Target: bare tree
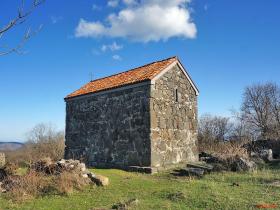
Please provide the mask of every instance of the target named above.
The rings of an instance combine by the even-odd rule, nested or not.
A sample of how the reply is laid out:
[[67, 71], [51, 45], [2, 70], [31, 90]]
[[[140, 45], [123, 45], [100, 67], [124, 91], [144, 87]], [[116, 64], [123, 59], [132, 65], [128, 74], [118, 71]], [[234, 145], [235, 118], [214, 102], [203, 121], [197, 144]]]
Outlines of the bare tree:
[[279, 88], [276, 84], [270, 83], [264, 84], [258, 84], [250, 86], [245, 89], [243, 97], [243, 101], [241, 110], [242, 112], [242, 116], [245, 121], [251, 125], [251, 128], [255, 130], [255, 132], [259, 133], [261, 139], [265, 139], [274, 138], [278, 135], [280, 112], [279, 114], [280, 106], [280, 99]]
[[39, 159], [46, 158], [50, 158], [53, 160], [58, 160], [64, 157], [64, 150], [65, 146], [64, 141], [64, 132], [55, 130], [57, 129], [51, 124], [42, 123], [35, 126], [32, 130], [27, 133], [27, 141], [24, 146], [14, 151], [10, 151], [6, 152], [8, 161], [20, 164], [29, 164]]
[[254, 141], [257, 137], [254, 129], [252, 129], [251, 125], [246, 121], [242, 113], [234, 110], [232, 110], [233, 118], [233, 126], [231, 140], [242, 142]]
[[64, 132], [60, 131], [57, 131], [52, 124], [48, 124], [40, 123], [42, 124], [37, 124], [27, 135], [28, 139], [27, 140], [27, 147], [28, 145], [30, 151], [35, 159], [47, 157], [49, 157], [52, 159], [57, 160], [63, 158], [64, 154], [64, 150], [65, 146], [64, 141]]
[[208, 114], [205, 114], [200, 118], [199, 123], [199, 139], [201, 139], [201, 140], [209, 143], [214, 142], [224, 141], [228, 139], [231, 134], [233, 124], [230, 122], [230, 118], [217, 116], [213, 116]]
[[[30, 5], [28, 9], [25, 9], [25, 2], [26, 1], [22, 0], [20, 5], [18, 9], [17, 15], [1, 28], [0, 29], [0, 39], [13, 28], [17, 26], [18, 25], [23, 24], [36, 8], [42, 4], [45, 0], [33, 0], [31, 5]], [[0, 45], [0, 56], [6, 55], [12, 53], [22, 53], [21, 49], [23, 47], [27, 40], [29, 40], [31, 36], [33, 36], [39, 30], [35, 31], [32, 31], [29, 27], [24, 34], [21, 40], [16, 46], [12, 47], [11, 47], [4, 45]]]
[[271, 106], [273, 117], [274, 124], [274, 128], [273, 129], [275, 134], [277, 138], [280, 138], [280, 87], [275, 84], [272, 84], [272, 90], [270, 94], [271, 102]]

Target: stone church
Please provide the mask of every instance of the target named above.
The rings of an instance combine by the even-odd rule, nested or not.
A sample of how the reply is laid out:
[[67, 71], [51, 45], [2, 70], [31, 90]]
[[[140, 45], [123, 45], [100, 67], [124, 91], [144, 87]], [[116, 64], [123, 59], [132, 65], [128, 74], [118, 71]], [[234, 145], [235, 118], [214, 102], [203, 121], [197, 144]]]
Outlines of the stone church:
[[132, 169], [142, 169], [148, 172], [153, 172], [182, 163], [198, 160], [197, 143], [197, 98], [199, 93], [196, 86], [177, 57], [173, 57], [160, 61], [158, 61], [127, 71], [92, 81], [65, 97], [66, 107], [66, 141], [65, 158], [80, 159], [90, 166], [97, 167]]

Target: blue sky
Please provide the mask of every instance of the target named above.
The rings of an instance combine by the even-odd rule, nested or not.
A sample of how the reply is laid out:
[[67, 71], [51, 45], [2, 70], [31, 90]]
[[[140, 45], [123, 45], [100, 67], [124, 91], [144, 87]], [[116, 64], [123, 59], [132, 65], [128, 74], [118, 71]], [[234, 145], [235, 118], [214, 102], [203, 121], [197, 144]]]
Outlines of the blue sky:
[[[0, 40], [0, 44], [15, 45], [20, 39], [26, 28], [31, 27], [36, 30], [42, 23], [42, 29], [36, 36], [32, 37], [24, 47], [25, 55], [12, 54], [0, 57], [0, 140], [24, 140], [26, 132], [39, 122], [50, 122], [55, 124], [58, 129], [64, 129], [65, 109], [64, 97], [90, 80], [90, 72], [98, 78], [122, 71], [157, 60], [166, 58], [175, 55], [179, 57], [200, 90], [199, 103], [199, 114], [210, 113], [219, 115], [230, 116], [230, 108], [238, 109], [242, 99], [242, 92], [244, 87], [253, 83], [270, 81], [277, 82], [280, 86], [280, 2], [276, 0], [234, 0], [194, 0], [190, 2], [185, 0], [146, 0], [133, 4], [132, 0], [107, 1], [99, 0], [68, 1], [64, 0], [48, 0], [34, 12], [26, 22], [3, 36]], [[6, 0], [0, 2], [0, 28], [15, 15], [20, 1], [15, 0], [11, 1]], [[152, 15], [143, 15], [143, 12], [151, 11]], [[168, 15], [163, 15], [162, 11], [169, 11]], [[131, 22], [130, 15], [137, 18]]]

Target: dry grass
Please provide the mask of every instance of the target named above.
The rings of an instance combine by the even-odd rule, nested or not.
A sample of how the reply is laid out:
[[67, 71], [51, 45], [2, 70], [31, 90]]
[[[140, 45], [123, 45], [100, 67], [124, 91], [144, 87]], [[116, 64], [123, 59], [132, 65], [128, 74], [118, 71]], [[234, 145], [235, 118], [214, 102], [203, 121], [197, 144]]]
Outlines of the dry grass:
[[204, 151], [204, 152], [212, 154], [217, 157], [224, 160], [226, 159], [233, 158], [237, 156], [240, 157], [247, 159], [249, 158], [249, 155], [246, 149], [243, 147], [244, 143], [245, 142], [233, 142], [229, 141], [231, 142], [221, 142], [209, 144], [206, 144], [200, 145], [201, 149], [200, 150]]
[[90, 183], [88, 179], [83, 178], [78, 174], [65, 171], [59, 175], [55, 181], [55, 187], [57, 191], [61, 194], [70, 194], [75, 190], [81, 190], [87, 185]]
[[82, 190], [85, 186], [89, 184], [89, 180], [82, 177], [78, 174], [73, 173], [69, 172], [64, 172], [58, 175], [47, 175], [44, 173], [37, 172], [33, 170], [29, 170], [27, 173], [21, 176], [8, 176], [3, 182], [5, 189], [7, 189], [6, 197], [16, 202], [20, 202], [41, 196], [44, 196], [50, 194], [59, 194], [64, 195], [72, 193], [75, 190]]
[[42, 174], [32, 171], [30, 171], [30, 172], [22, 176], [9, 176], [5, 179], [3, 183], [5, 188], [9, 192], [7, 192], [6, 196], [14, 201], [22, 202], [22, 201], [37, 197], [45, 193], [50, 185], [52, 183], [50, 178], [42, 175]]
[[31, 142], [27, 143], [21, 148], [14, 151], [5, 151], [5, 153], [7, 157], [7, 162], [10, 162], [18, 164], [23, 167], [27, 167], [33, 162], [39, 159], [43, 159], [44, 158], [49, 157], [53, 160], [59, 160], [63, 158], [64, 156], [64, 149], [65, 147], [64, 140], [61, 136], [61, 138], [48, 140], [48, 141], [32, 143]]

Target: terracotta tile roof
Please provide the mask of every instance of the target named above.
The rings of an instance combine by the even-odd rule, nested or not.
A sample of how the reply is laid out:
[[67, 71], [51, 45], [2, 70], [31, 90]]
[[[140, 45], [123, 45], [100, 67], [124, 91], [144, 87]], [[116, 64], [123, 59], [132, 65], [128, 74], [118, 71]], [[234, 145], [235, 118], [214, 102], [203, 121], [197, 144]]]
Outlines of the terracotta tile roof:
[[66, 99], [83, 95], [87, 94], [94, 93], [101, 91], [115, 88], [123, 86], [141, 82], [153, 79], [156, 75], [157, 75], [163, 70], [175, 61], [177, 61], [177, 57], [172, 57], [164, 60], [158, 61], [139, 67], [120, 73], [110, 76], [95, 80], [88, 83], [79, 89], [68, 95], [67, 95], [65, 99]]

